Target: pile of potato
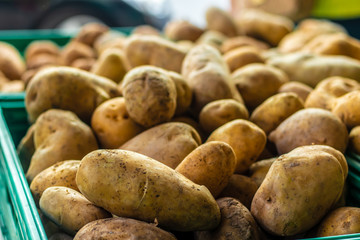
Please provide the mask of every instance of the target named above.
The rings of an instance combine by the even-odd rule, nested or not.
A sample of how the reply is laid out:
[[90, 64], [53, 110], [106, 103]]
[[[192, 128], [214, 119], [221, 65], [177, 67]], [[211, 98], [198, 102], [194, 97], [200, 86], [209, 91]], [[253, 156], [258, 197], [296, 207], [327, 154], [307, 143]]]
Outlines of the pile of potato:
[[[22, 162], [30, 161], [26, 177], [50, 239], [221, 239], [284, 239], [327, 236], [360, 232], [360, 209], [353, 207], [345, 207], [347, 163], [343, 154], [349, 148], [360, 155], [360, 42], [346, 34], [345, 30], [334, 23], [318, 20], [303, 20], [295, 30], [291, 19], [255, 10], [245, 11], [235, 17], [217, 8], [210, 8], [206, 13], [207, 29], [199, 28], [186, 21], [173, 21], [166, 26], [163, 33], [146, 26], [136, 28], [130, 36], [125, 36], [100, 25], [92, 24], [85, 26], [71, 42], [61, 49], [50, 42], [34, 42], [26, 50], [26, 109], [32, 125], [17, 148]], [[18, 68], [23, 72], [24, 64]]]

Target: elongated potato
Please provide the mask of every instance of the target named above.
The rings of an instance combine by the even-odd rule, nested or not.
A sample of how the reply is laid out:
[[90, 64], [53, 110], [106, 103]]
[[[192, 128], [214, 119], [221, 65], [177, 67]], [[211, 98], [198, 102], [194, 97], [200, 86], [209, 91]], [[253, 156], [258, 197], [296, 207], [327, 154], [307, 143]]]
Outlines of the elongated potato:
[[161, 163], [144, 155], [129, 151], [121, 150], [97, 150], [89, 154], [82, 159], [76, 178], [77, 184], [80, 190], [89, 200], [116, 215], [116, 216], [133, 218], [149, 222], [154, 222], [156, 218], [159, 225], [177, 231], [188, 231], [212, 229], [216, 227], [220, 221], [220, 212], [216, 202], [207, 188], [196, 184], [189, 180], [181, 174]]
[[26, 68], [25, 64], [20, 54], [16, 48], [9, 44], [4, 42], [0, 42], [0, 70], [8, 79], [13, 80], [21, 79], [21, 75], [25, 72]]

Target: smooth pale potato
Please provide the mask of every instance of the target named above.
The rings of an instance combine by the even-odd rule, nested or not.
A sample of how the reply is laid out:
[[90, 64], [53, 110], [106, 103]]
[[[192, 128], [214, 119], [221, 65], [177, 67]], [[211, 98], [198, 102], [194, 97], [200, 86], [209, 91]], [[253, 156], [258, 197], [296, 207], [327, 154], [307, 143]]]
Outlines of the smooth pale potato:
[[142, 25], [135, 27], [131, 33], [131, 35], [148, 35], [159, 36], [161, 35], [160, 31], [152, 26], [148, 25]]
[[115, 238], [118, 240], [138, 239], [147, 240], [152, 240], [156, 239], [161, 240], [177, 240], [172, 234], [161, 229], [157, 227], [154, 224], [136, 220], [134, 219], [118, 217], [113, 217], [115, 218], [102, 219], [94, 221], [89, 223], [79, 230], [77, 234], [75, 235], [74, 240], [81, 240], [104, 239], [111, 239]]
[[337, 202], [341, 196], [345, 181], [343, 170], [341, 165], [337, 158], [329, 152], [322, 150], [322, 145], [318, 150], [315, 145], [300, 147], [279, 157], [271, 166], [263, 182], [254, 196], [251, 206], [251, 212], [259, 224], [267, 231], [272, 234], [280, 236], [290, 236], [305, 232], [316, 225]]
[[50, 67], [42, 70], [33, 77], [26, 89], [25, 105], [29, 118], [30, 122], [34, 122], [38, 118], [40, 114], [49, 109], [54, 108], [58, 108], [72, 111], [78, 115], [83, 121], [90, 122], [91, 116], [96, 107], [108, 99], [119, 96], [121, 96], [116, 84], [110, 80], [78, 69], [67, 67]]
[[237, 174], [233, 174], [230, 179], [228, 184], [227, 185], [220, 194], [218, 198], [225, 197], [229, 197], [234, 198], [241, 202], [247, 209], [250, 209], [252, 200], [258, 188], [258, 186], [255, 181], [250, 178], [246, 176]]
[[152, 158], [174, 169], [175, 169], [182, 160], [191, 152], [201, 144], [201, 138], [194, 128], [185, 123], [177, 122], [169, 122], [151, 128], [139, 134], [120, 146], [120, 149], [128, 150], [140, 153]]
[[293, 82], [288, 82], [283, 84], [278, 90], [279, 93], [286, 93], [284, 92], [294, 93], [305, 103], [306, 100], [308, 96], [313, 90], [310, 86], [307, 85], [300, 82], [295, 82], [291, 81]]
[[235, 169], [236, 163], [235, 153], [234, 152], [230, 145], [224, 142], [216, 141], [212, 141], [201, 145], [188, 154], [174, 170], [177, 171], [195, 183], [207, 187], [213, 196], [216, 198], [227, 185], [231, 176], [233, 175]]
[[187, 21], [183, 20], [175, 20], [168, 22], [165, 27], [164, 32], [166, 37], [174, 41], [188, 40], [192, 42], [195, 42], [204, 32], [204, 30], [194, 25]]
[[333, 104], [331, 109], [332, 113], [336, 115], [338, 117], [344, 122], [349, 129], [350, 129], [358, 125], [360, 125], [360, 90], [355, 90], [357, 91], [352, 91], [340, 97], [333, 101]]
[[254, 124], [249, 121], [241, 119], [236, 119], [225, 124], [213, 131], [207, 140], [207, 142], [214, 141], [222, 141], [228, 143], [233, 149], [236, 155], [236, 164], [235, 173], [242, 173], [246, 172], [252, 163], [255, 162], [258, 157], [263, 150], [265, 146], [266, 142], [266, 136], [263, 130]]
[[346, 149], [348, 141], [348, 133], [345, 124], [336, 116], [329, 111], [318, 108], [306, 108], [295, 113], [282, 122], [275, 130], [270, 133], [269, 138], [270, 141], [275, 143], [277, 150], [280, 155], [289, 152], [294, 149], [301, 146], [314, 144], [330, 146], [344, 153]]
[[77, 34], [74, 39], [75, 41], [80, 42], [89, 46], [92, 47], [97, 39], [103, 34], [109, 31], [109, 28], [103, 24], [94, 22], [95, 23], [89, 23], [84, 25]]
[[165, 69], [170, 71], [174, 71], [180, 73], [183, 60], [185, 58], [186, 52], [174, 43], [170, 41], [157, 36], [152, 36], [134, 35], [128, 39], [124, 48], [124, 52], [127, 62], [130, 68], [133, 68], [142, 65], [151, 65]]
[[229, 37], [233, 37], [238, 35], [238, 30], [233, 18], [230, 14], [219, 8], [215, 7], [209, 7], [206, 12], [206, 17], [207, 29], [220, 32]]
[[356, 153], [360, 155], [360, 126], [356, 126], [350, 131], [349, 136], [349, 147]]
[[237, 48], [229, 51], [224, 54], [223, 57], [225, 61], [229, 67], [230, 71], [232, 72], [248, 64], [255, 63], [264, 63], [264, 60], [260, 53], [260, 51], [253, 47], [244, 47]]
[[268, 159], [266, 159], [258, 161], [252, 164], [249, 169], [249, 175], [251, 179], [255, 182], [256, 182], [257, 186], [259, 187], [265, 178], [265, 177], [274, 161], [276, 160], [276, 157]]
[[228, 39], [228, 37], [222, 33], [217, 31], [209, 30], [207, 30], [200, 36], [196, 42], [198, 44], [208, 44], [214, 47], [219, 50], [220, 50], [221, 46], [226, 39]]
[[0, 71], [4, 74], [6, 78], [10, 80], [14, 80], [21, 79], [21, 75], [25, 72], [26, 68], [25, 64], [20, 54], [16, 48], [9, 44], [4, 42], [0, 42]]
[[58, 186], [54, 186], [46, 189], [43, 193], [40, 199], [39, 203], [41, 211], [49, 218], [58, 225], [66, 232], [73, 235], [84, 226], [88, 223], [99, 219], [108, 218], [112, 216], [109, 212], [95, 205], [86, 198], [79, 192], [70, 188]]
[[181, 174], [161, 163], [144, 155], [135, 152], [122, 150], [98, 150], [90, 153], [82, 159], [76, 178], [77, 185], [82, 193], [93, 203], [107, 210], [116, 216], [133, 218], [149, 222], [157, 221], [159, 225], [167, 229], [181, 231], [207, 230], [217, 227], [220, 221], [220, 212], [215, 200], [207, 188], [196, 184], [189, 180]]
[[122, 91], [126, 104], [126, 108], [131, 118], [137, 123], [145, 127], [150, 127], [163, 122], [168, 121], [174, 116], [176, 108], [176, 99], [177, 97], [176, 86], [174, 82], [167, 72], [160, 68], [152, 66], [141, 66], [131, 70], [126, 74], [122, 83]]
[[354, 207], [341, 207], [329, 212], [316, 229], [315, 237], [321, 237], [341, 235], [349, 234], [360, 233], [360, 208]]
[[204, 106], [201, 111], [199, 115], [199, 121], [201, 126], [206, 132], [210, 133], [219, 127], [230, 121], [237, 119], [248, 119], [249, 115], [248, 111], [245, 106], [241, 103], [233, 99], [224, 99], [220, 100], [213, 101]]
[[244, 100], [246, 106], [251, 110], [255, 108], [271, 96], [276, 94], [281, 85], [289, 81], [287, 75], [282, 71], [274, 67], [268, 66], [264, 64], [254, 63], [245, 66], [233, 72], [231, 76], [234, 83], [238, 91], [241, 95]]
[[258, 240], [263, 239], [261, 231], [255, 220], [248, 209], [241, 203], [237, 200], [233, 198], [221, 198], [217, 200], [217, 202], [220, 208], [221, 214], [221, 224], [217, 228], [212, 231], [201, 231], [195, 232], [195, 240], [216, 240], [220, 239], [233, 240], [249, 240], [247, 239]]
[[175, 72], [170, 71], [169, 70], [167, 74], [168, 74], [175, 84], [176, 90], [176, 106], [175, 115], [178, 116], [186, 112], [191, 104], [192, 100], [192, 91], [189, 85], [181, 75]]
[[250, 117], [250, 121], [254, 123], [262, 129], [268, 135], [272, 131], [278, 127], [284, 120], [296, 112], [304, 108], [304, 105], [302, 101], [296, 94], [292, 93], [279, 93], [271, 97], [270, 97], [257, 107], [252, 113]]
[[91, 122], [91, 126], [102, 148], [117, 148], [144, 130], [140, 125], [130, 118], [125, 105], [125, 99], [122, 97], [118, 97], [107, 100], [96, 108], [92, 116]]
[[264, 42], [261, 41], [251, 37], [245, 36], [239, 36], [235, 37], [229, 38], [224, 41], [221, 46], [221, 52], [224, 53], [240, 47], [249, 46], [255, 47], [256, 49], [260, 50], [260, 51], [269, 49], [270, 48], [269, 45]]
[[68, 43], [62, 50], [60, 54], [60, 62], [62, 65], [71, 66], [72, 63], [76, 60], [80, 58], [95, 58], [95, 53], [93, 49], [89, 46], [83, 43], [75, 41], [71, 41], [73, 42]]
[[42, 114], [36, 121], [36, 127], [34, 131], [34, 141], [35, 151], [31, 159], [30, 165], [26, 173], [26, 178], [30, 183], [38, 173], [58, 162], [71, 159], [80, 159], [88, 153], [98, 148], [96, 139], [90, 127], [83, 122], [72, 112], [56, 109], [50, 109]]
[[33, 180], [30, 185], [30, 189], [34, 199], [37, 204], [44, 191], [48, 188], [54, 186], [61, 186], [70, 188], [74, 190], [79, 191], [75, 180], [77, 171], [80, 164], [80, 160], [66, 160], [57, 163], [44, 170], [37, 174]]

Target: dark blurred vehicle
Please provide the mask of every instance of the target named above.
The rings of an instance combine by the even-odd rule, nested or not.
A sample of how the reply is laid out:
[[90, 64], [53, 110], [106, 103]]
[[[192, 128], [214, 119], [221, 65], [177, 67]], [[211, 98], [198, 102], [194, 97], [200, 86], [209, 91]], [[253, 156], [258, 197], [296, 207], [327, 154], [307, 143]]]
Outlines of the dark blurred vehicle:
[[44, 29], [78, 27], [88, 22], [101, 22], [111, 27], [128, 27], [147, 24], [155, 27], [161, 29], [170, 17], [169, 8], [166, 7], [167, 0], [155, 0], [151, 1], [141, 0], [52, 0], [0, 0], [0, 29]]

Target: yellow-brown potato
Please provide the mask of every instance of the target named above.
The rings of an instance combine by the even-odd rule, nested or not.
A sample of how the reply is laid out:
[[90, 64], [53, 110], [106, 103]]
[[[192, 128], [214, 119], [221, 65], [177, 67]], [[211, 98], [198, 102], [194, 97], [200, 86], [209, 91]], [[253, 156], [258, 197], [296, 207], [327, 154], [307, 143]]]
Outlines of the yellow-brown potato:
[[78, 58], [72, 62], [71, 67], [77, 68], [82, 70], [89, 71], [92, 69], [93, 65], [95, 65], [96, 60], [93, 58]]
[[169, 70], [167, 74], [168, 74], [175, 84], [176, 90], [176, 106], [175, 115], [178, 116], [186, 112], [191, 104], [192, 100], [192, 93], [191, 89], [189, 85], [181, 75], [175, 72], [170, 71]]
[[316, 232], [315, 237], [321, 237], [341, 235], [360, 233], [360, 208], [354, 207], [342, 207], [334, 210], [328, 213], [322, 221], [318, 227], [316, 227]]
[[57, 163], [42, 171], [38, 174], [36, 176], [33, 180], [30, 185], [30, 189], [34, 199], [36, 204], [37, 203], [45, 190], [50, 187], [55, 186], [61, 186], [70, 188], [74, 190], [79, 191], [78, 187], [77, 187], [75, 179], [78, 168], [80, 164], [80, 160], [66, 160]]
[[135, 27], [131, 33], [131, 35], [137, 34], [138, 35], [149, 35], [160, 36], [161, 34], [159, 30], [149, 25], [141, 25], [136, 27]]
[[250, 209], [251, 204], [253, 197], [255, 194], [258, 188], [258, 186], [255, 181], [250, 178], [246, 176], [237, 174], [233, 174], [230, 179], [228, 184], [227, 185], [220, 194], [219, 197], [229, 197], [234, 198], [241, 202], [246, 208]]
[[350, 149], [354, 151], [355, 153], [360, 155], [360, 126], [356, 126], [350, 131], [349, 136], [349, 145]]
[[170, 41], [157, 36], [149, 36], [137, 35], [129, 38], [124, 48], [124, 53], [130, 68], [132, 68], [143, 65], [151, 65], [169, 70], [171, 71], [180, 72], [183, 60], [187, 52], [180, 48], [176, 44]]
[[277, 158], [269, 158], [271, 159], [266, 159], [258, 161], [252, 164], [249, 169], [249, 175], [250, 177], [257, 185], [259, 187], [265, 178], [265, 177], [271, 166], [276, 159]]
[[201, 138], [194, 128], [185, 123], [175, 122], [169, 122], [151, 128], [139, 134], [122, 145], [121, 144], [120, 149], [128, 150], [140, 153], [152, 158], [174, 169], [175, 169], [182, 160], [191, 152], [201, 144]]
[[5, 76], [7, 78], [10, 80], [15, 80], [20, 79], [23, 72], [25, 72], [26, 68], [25, 64], [20, 54], [16, 48], [9, 44], [4, 42], [0, 42], [0, 70]]
[[346, 125], [349, 129], [358, 125], [360, 125], [360, 90], [355, 90], [357, 91], [352, 91], [336, 99], [333, 103], [331, 110], [333, 114], [334, 114], [342, 120]]
[[275, 143], [277, 150], [280, 155], [289, 152], [297, 147], [314, 144], [330, 146], [344, 153], [346, 149], [348, 141], [348, 133], [345, 124], [341, 122], [341, 120], [329, 111], [318, 108], [306, 108], [295, 113], [282, 122], [275, 130], [270, 133], [269, 138], [270, 141]]
[[13, 80], [8, 82], [7, 82], [2, 85], [0, 90], [1, 92], [14, 93], [21, 92], [25, 90], [25, 85], [23, 81], [21, 80]]
[[181, 174], [161, 163], [151, 158], [135, 152], [122, 150], [99, 150], [91, 152], [82, 159], [76, 178], [77, 185], [82, 193], [93, 203], [107, 210], [113, 214], [120, 217], [128, 217], [149, 222], [157, 221], [159, 225], [171, 230], [182, 231], [207, 230], [215, 228], [220, 223], [220, 212], [215, 200], [207, 188], [196, 184], [189, 180]]
[[117, 31], [109, 30], [98, 37], [95, 41], [93, 45], [97, 55], [101, 55], [102, 52], [106, 49], [111, 48], [115, 48], [122, 49], [125, 44], [126, 40], [126, 36], [122, 33]]
[[43, 66], [48, 65], [59, 65], [59, 56], [46, 53], [40, 53], [35, 55], [30, 58], [32, 59], [27, 60], [27, 69], [36, 69]]
[[117, 148], [133, 137], [140, 133], [143, 129], [143, 128], [130, 118], [125, 105], [125, 99], [122, 97], [116, 97], [118, 98], [113, 98], [106, 101], [97, 107], [92, 115], [91, 126], [95, 133], [99, 142], [101, 148]]
[[102, 24], [98, 23], [87, 23], [89, 24], [85, 24], [80, 30], [75, 37], [74, 40], [82, 43], [87, 45], [91, 47], [93, 47], [94, 43], [98, 37], [110, 30], [109, 29], [108, 27]]
[[229, 67], [230, 71], [232, 72], [239, 68], [240, 68], [248, 64], [255, 63], [264, 63], [264, 59], [262, 57], [260, 53], [260, 51], [253, 47], [244, 47], [246, 46], [238, 48], [231, 50], [225, 53], [223, 57], [225, 61]]
[[229, 37], [233, 37], [238, 35], [238, 30], [233, 18], [230, 14], [219, 8], [215, 7], [209, 7], [206, 12], [206, 15], [207, 29], [220, 32]]
[[271, 166], [263, 182], [255, 195], [251, 205], [251, 212], [259, 224], [268, 232], [275, 235], [286, 236], [290, 236], [305, 232], [316, 225], [321, 219], [337, 202], [341, 196], [345, 181], [343, 170], [337, 158], [329, 152], [322, 150], [322, 145], [318, 150], [316, 145], [300, 147], [279, 157]]
[[268, 98], [273, 95], [275, 95], [282, 84], [288, 82], [288, 78], [286, 74], [282, 71], [274, 67], [268, 66], [264, 64], [254, 63], [245, 66], [239, 69], [232, 73], [232, 79], [238, 91], [244, 99], [245, 104], [249, 110], [252, 110], [258, 106]]
[[175, 117], [170, 121], [173, 122], [178, 122], [185, 123], [189, 125], [194, 128], [199, 135], [201, 139], [201, 143], [202, 142], [206, 140], [208, 136], [202, 128], [199, 122], [194, 119], [193, 117], [184, 115], [183, 116], [179, 116]]
[[96, 107], [105, 101], [113, 97], [120, 96], [120, 93], [115, 83], [108, 79], [78, 69], [67, 67], [50, 67], [42, 70], [34, 76], [27, 87], [25, 101], [26, 108], [30, 121], [34, 122], [41, 113], [52, 108], [58, 108], [75, 112], [83, 121], [90, 122], [91, 116]]
[[217, 240], [221, 239], [232, 240], [246, 240], [250, 239], [255, 240], [260, 240], [264, 238], [259, 227], [250, 212], [242, 203], [235, 199], [226, 197], [218, 199], [217, 202], [220, 208], [221, 214], [221, 224], [215, 229], [211, 231], [199, 231], [195, 233], [195, 240]]
[[30, 165], [25, 176], [30, 183], [38, 173], [58, 162], [71, 159], [80, 159], [89, 152], [98, 148], [96, 139], [90, 127], [83, 123], [73, 112], [56, 109], [50, 109], [42, 114], [37, 120], [34, 132], [34, 141], [35, 151], [31, 159]]
[[221, 46], [221, 52], [224, 53], [237, 48], [246, 46], [250, 46], [254, 47], [260, 51], [269, 49], [269, 45], [264, 42], [261, 41], [247, 36], [239, 36], [235, 37], [229, 38], [224, 41]]
[[39, 203], [41, 211], [49, 218], [58, 225], [66, 232], [73, 235], [84, 226], [88, 223], [99, 219], [108, 218], [112, 216], [110, 213], [92, 203], [87, 199], [83, 195], [77, 191], [70, 188], [58, 186], [54, 186], [46, 189], [43, 193], [40, 199]]
[[207, 140], [207, 142], [214, 141], [222, 141], [228, 143], [233, 149], [236, 155], [236, 167], [235, 172], [239, 173], [243, 173], [247, 171], [251, 164], [256, 161], [257, 158], [260, 154], [264, 148], [266, 143], [266, 136], [263, 130], [262, 130], [257, 126], [249, 121], [240, 119], [238, 119], [229, 122], [223, 125], [214, 131], [212, 133]]
[[266, 100], [253, 111], [250, 117], [250, 121], [254, 123], [262, 129], [268, 135], [272, 131], [277, 128], [280, 124], [282, 122], [287, 118], [296, 112], [304, 108], [304, 105], [302, 101], [296, 94], [292, 93], [280, 93], [270, 97]]
[[207, 30], [200, 36], [196, 42], [198, 44], [208, 44], [214, 47], [219, 50], [220, 50], [221, 47], [223, 43], [227, 38], [223, 33], [216, 31], [211, 30]]
[[27, 62], [32, 59], [35, 55], [42, 54], [47, 54], [57, 56], [59, 55], [60, 51], [59, 47], [52, 41], [46, 40], [37, 40], [32, 42], [26, 47], [25, 52], [25, 56], [26, 62]]
[[283, 16], [273, 14], [263, 11], [256, 9], [246, 9], [238, 15], [235, 20], [238, 27], [243, 34], [249, 36], [256, 38], [259, 38], [267, 42], [273, 46], [277, 46], [283, 37], [292, 31], [294, 24], [291, 20]]
[[187, 21], [183, 20], [175, 20], [168, 22], [165, 27], [164, 32], [166, 37], [174, 41], [188, 40], [192, 42], [195, 42], [204, 32], [204, 30], [194, 25]]
[[105, 239], [113, 239], [115, 236], [117, 240], [139, 239], [146, 240], [176, 240], [176, 238], [170, 233], [163, 230], [159, 228], [154, 224], [136, 220], [134, 219], [118, 217], [113, 218], [102, 219], [91, 222], [86, 225], [75, 234], [74, 240], [82, 240]]
[[89, 46], [83, 43], [75, 41], [71, 41], [73, 42], [68, 43], [62, 50], [60, 54], [60, 63], [64, 65], [69, 66], [77, 59], [82, 58], [95, 58], [95, 53], [93, 49]]
[[227, 185], [231, 176], [233, 175], [235, 169], [236, 163], [235, 153], [234, 152], [230, 145], [224, 142], [216, 141], [212, 141], [199, 146], [186, 156], [182, 162], [174, 169], [195, 183], [207, 187], [213, 196], [216, 198]]
[[199, 115], [199, 121], [201, 126], [206, 132], [210, 133], [219, 127], [230, 121], [237, 119], [248, 119], [249, 115], [248, 111], [245, 106], [241, 103], [233, 99], [224, 99], [220, 100], [213, 101], [204, 106], [201, 111]]
[[35, 151], [34, 138], [34, 134], [36, 125], [34, 124], [32, 124], [28, 129], [25, 135], [21, 140], [17, 147], [17, 153], [23, 168], [24, 169], [28, 169], [29, 164], [31, 160], [31, 158]]
[[290, 93], [294, 93], [305, 103], [306, 100], [308, 96], [313, 90], [310, 86], [307, 85], [300, 82], [295, 82], [291, 81], [293, 82], [288, 82], [283, 84], [278, 90], [279, 93], [284, 93], [286, 92]]
[[131, 70], [126, 74], [122, 83], [122, 91], [126, 104], [126, 108], [131, 118], [137, 123], [145, 127], [150, 127], [163, 122], [168, 121], [174, 116], [176, 108], [176, 97], [177, 99], [176, 85], [167, 72], [160, 68], [152, 66], [141, 66]]

